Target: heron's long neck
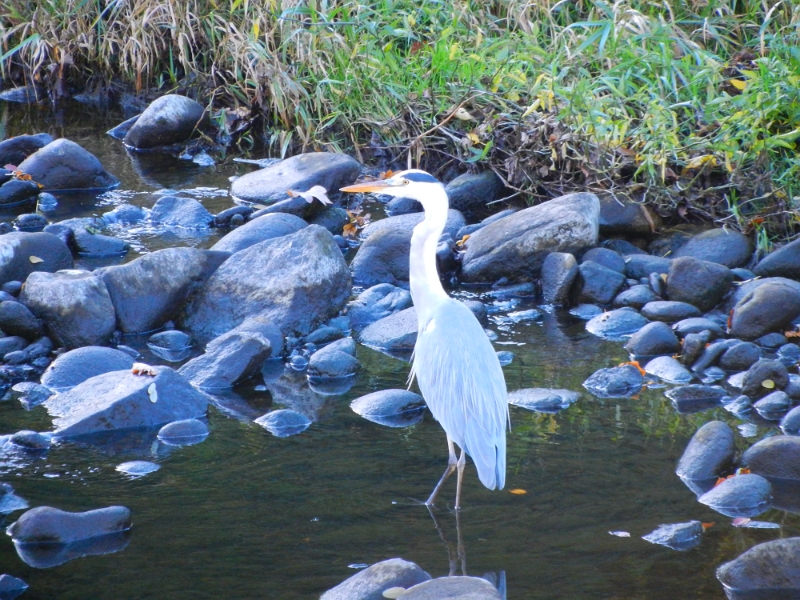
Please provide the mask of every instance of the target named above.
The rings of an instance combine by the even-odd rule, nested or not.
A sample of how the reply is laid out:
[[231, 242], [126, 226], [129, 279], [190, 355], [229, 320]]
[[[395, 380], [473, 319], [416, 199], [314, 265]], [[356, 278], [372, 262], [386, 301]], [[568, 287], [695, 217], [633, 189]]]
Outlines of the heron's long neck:
[[419, 224], [414, 229], [411, 241], [410, 260], [410, 286], [412, 296], [417, 313], [419, 326], [423, 326], [429, 320], [432, 310], [442, 301], [448, 298], [441, 284], [436, 264], [436, 251], [439, 239], [444, 229], [448, 213], [448, 201], [446, 193], [443, 188], [436, 192], [443, 197], [437, 198], [432, 198], [425, 208], [425, 219]]

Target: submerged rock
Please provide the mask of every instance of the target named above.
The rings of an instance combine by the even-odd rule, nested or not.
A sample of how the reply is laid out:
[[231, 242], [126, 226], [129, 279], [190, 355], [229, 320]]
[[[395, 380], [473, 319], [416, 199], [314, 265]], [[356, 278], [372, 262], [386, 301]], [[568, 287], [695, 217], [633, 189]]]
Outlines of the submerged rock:
[[12, 600], [20, 595], [29, 587], [27, 583], [21, 579], [12, 576], [7, 574], [2, 574], [0, 577], [0, 599], [5, 600]]
[[190, 336], [178, 330], [169, 330], [155, 334], [148, 339], [147, 345], [151, 352], [157, 356], [170, 362], [180, 362], [190, 355], [192, 348], [192, 342]]
[[276, 437], [287, 437], [301, 433], [307, 429], [311, 424], [311, 420], [301, 413], [290, 409], [280, 409], [269, 412], [253, 421], [268, 431]]
[[358, 398], [351, 402], [350, 407], [355, 413], [372, 422], [389, 427], [405, 427], [421, 421], [426, 407], [424, 400], [421, 396], [408, 390], [394, 389], [377, 391]]
[[508, 400], [509, 404], [537, 412], [548, 413], [556, 413], [568, 407], [580, 398], [580, 393], [564, 389], [536, 388], [514, 390], [508, 394]]
[[666, 383], [685, 384], [690, 382], [693, 378], [693, 374], [678, 361], [670, 356], [660, 356], [653, 359], [646, 364], [644, 368], [648, 374], [656, 376]]
[[138, 461], [130, 461], [122, 463], [116, 466], [116, 470], [135, 478], [141, 477], [150, 473], [158, 471], [161, 466], [153, 462], [137, 460]]
[[17, 544], [43, 543], [58, 544], [66, 544], [131, 529], [131, 514], [129, 509], [121, 506], [115, 506], [83, 512], [68, 512], [48, 506], [41, 506], [23, 513], [19, 519], [8, 528], [7, 532]]
[[40, 184], [47, 191], [102, 190], [110, 189], [119, 185], [119, 180], [105, 170], [97, 158], [75, 142], [63, 138], [55, 140], [31, 155], [18, 165], [18, 170], [31, 176], [32, 180]]
[[645, 380], [641, 373], [635, 366], [628, 365], [617, 367], [600, 369], [583, 382], [583, 386], [592, 394], [601, 398], [621, 398], [633, 396], [640, 392]]
[[665, 394], [673, 403], [678, 412], [684, 414], [698, 412], [721, 404], [723, 398], [727, 396], [724, 389], [718, 386], [714, 386], [694, 384], [695, 385], [687, 385], [669, 390]]
[[718, 569], [716, 575], [725, 588], [728, 597], [734, 600], [795, 600], [800, 597], [800, 537], [795, 537], [769, 541], [755, 546], [732, 561], [724, 564]]
[[15, 494], [12, 486], [7, 483], [0, 483], [0, 515], [5, 515], [20, 510], [28, 508], [28, 503], [21, 497]]
[[196, 101], [186, 97], [174, 94], [168, 94], [155, 99], [137, 119], [124, 136], [123, 141], [127, 146], [139, 149], [148, 149], [181, 143], [189, 139], [196, 130], [204, 125], [208, 118], [203, 106]]
[[55, 391], [60, 392], [70, 389], [92, 377], [108, 372], [129, 369], [133, 366], [134, 360], [130, 355], [117, 349], [95, 346], [86, 346], [62, 354], [46, 369], [41, 380], [42, 384]]
[[406, 590], [401, 597], [407, 600], [501, 600], [503, 597], [497, 589], [485, 579], [471, 576], [447, 576], [420, 583]]
[[10, 232], [0, 236], [0, 283], [11, 281], [19, 281], [24, 282], [32, 272], [53, 272], [63, 269], [71, 269], [73, 265], [72, 255], [69, 249], [63, 241], [53, 234], [42, 232], [31, 233], [23, 232]]
[[768, 480], [758, 474], [743, 474], [731, 477], [723, 481], [698, 498], [699, 502], [726, 516], [733, 517], [753, 517], [761, 514], [770, 508], [772, 497], [772, 489]]
[[160, 441], [166, 444], [174, 446], [186, 446], [196, 444], [204, 441], [209, 434], [208, 426], [204, 422], [197, 419], [185, 419], [183, 420], [175, 421], [163, 426], [158, 432], [157, 436]]
[[690, 522], [674, 524], [662, 524], [655, 530], [641, 538], [651, 543], [665, 546], [677, 551], [686, 551], [699, 545], [704, 530], [701, 521], [690, 521]]
[[413, 562], [406, 561], [400, 558], [393, 558], [372, 565], [350, 577], [335, 587], [322, 594], [320, 600], [383, 600], [383, 592], [388, 589], [397, 587], [408, 588], [431, 579], [430, 575]]

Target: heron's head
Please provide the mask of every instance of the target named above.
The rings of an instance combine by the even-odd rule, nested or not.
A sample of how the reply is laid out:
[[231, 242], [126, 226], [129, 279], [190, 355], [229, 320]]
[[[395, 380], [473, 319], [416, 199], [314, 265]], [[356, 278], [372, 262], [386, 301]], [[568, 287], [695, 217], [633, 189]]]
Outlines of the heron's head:
[[361, 183], [341, 188], [345, 192], [370, 192], [399, 197], [410, 198], [418, 201], [427, 209], [431, 202], [447, 201], [447, 196], [441, 183], [426, 171], [412, 169], [392, 174], [389, 178]]

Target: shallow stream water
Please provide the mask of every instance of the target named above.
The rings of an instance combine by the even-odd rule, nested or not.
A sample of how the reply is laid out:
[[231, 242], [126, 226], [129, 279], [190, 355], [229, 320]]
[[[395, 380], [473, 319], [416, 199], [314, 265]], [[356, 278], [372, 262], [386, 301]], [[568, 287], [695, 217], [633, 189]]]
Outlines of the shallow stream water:
[[[20, 560], [9, 537], [0, 535], [0, 572], [23, 578], [30, 586], [23, 599], [83, 599], [314, 598], [367, 565], [396, 556], [415, 562], [435, 577], [448, 574], [459, 538], [452, 506], [456, 483], [447, 484], [433, 518], [419, 501], [426, 499], [448, 459], [444, 433], [429, 414], [416, 426], [394, 429], [368, 422], [349, 410], [351, 400], [379, 389], [405, 387], [408, 364], [359, 345], [358, 357], [363, 366], [348, 393], [327, 397], [310, 390], [302, 377], [250, 381], [209, 410], [210, 436], [200, 445], [170, 449], [146, 437], [91, 448], [63, 442], [35, 461], [0, 463], [0, 481], [9, 482], [30, 504], [79, 511], [118, 504], [131, 508], [134, 525], [126, 548], [113, 554], [80, 558], [49, 569], [34, 569]], [[500, 334], [495, 348], [515, 352], [514, 362], [504, 368], [509, 390], [533, 387], [564, 388], [584, 392], [578, 402], [559, 414], [545, 415], [512, 407], [506, 490], [491, 492], [483, 488], [468, 463], [460, 522], [467, 575], [489, 576], [511, 599], [722, 599], [725, 594], [714, 576], [715, 568], [760, 542], [800, 534], [800, 516], [773, 509], [758, 519], [782, 524], [779, 530], [742, 529], [698, 502], [674, 473], [676, 463], [697, 427], [714, 418], [728, 421], [734, 429], [741, 423], [722, 409], [680, 416], [660, 389], [649, 389], [634, 399], [602, 400], [585, 393], [580, 384], [595, 370], [629, 360], [620, 343], [603, 341], [585, 332], [582, 322], [563, 312], [545, 313], [543, 321], [491, 325]], [[231, 206], [228, 177], [252, 169], [234, 162], [206, 168], [173, 158], [132, 156], [104, 132], [123, 119], [75, 106], [57, 117], [45, 108], [0, 105], [0, 138], [43, 131], [72, 139], [90, 150], [123, 184], [104, 196], [71, 197], [46, 216], [51, 220], [104, 213], [123, 201], [149, 207], [168, 189], [194, 196], [213, 213]], [[210, 247], [221, 234], [140, 229], [117, 231], [135, 246], [124, 262], [144, 252], [176, 245]], [[640, 539], [660, 524], [692, 521], [715, 522], [692, 551], [678, 552]], [[274, 407], [302, 407], [318, 419], [303, 434], [278, 439], [248, 420]], [[27, 412], [10, 401], [0, 403], [0, 435], [26, 428], [48, 431], [51, 421], [42, 407]], [[135, 480], [114, 469], [127, 460], [150, 460], [161, 464], [161, 470]], [[531, 307], [523, 301], [513, 306], [482, 298], [498, 315]], [[143, 353], [143, 362], [162, 363], [146, 349], [144, 336], [124, 339]], [[768, 432], [760, 428], [755, 439], [736, 438], [741, 450]], [[609, 531], [629, 531], [630, 538], [609, 535]], [[102, 264], [79, 261], [79, 265], [91, 269]]]

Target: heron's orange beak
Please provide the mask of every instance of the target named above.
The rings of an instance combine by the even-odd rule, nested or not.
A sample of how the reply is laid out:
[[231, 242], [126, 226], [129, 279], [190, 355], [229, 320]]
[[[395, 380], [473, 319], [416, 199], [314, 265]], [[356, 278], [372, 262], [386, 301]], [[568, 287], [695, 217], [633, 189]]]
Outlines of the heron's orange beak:
[[353, 185], [340, 188], [341, 192], [380, 192], [385, 189], [394, 185], [387, 180], [377, 180], [368, 182], [358, 183]]

